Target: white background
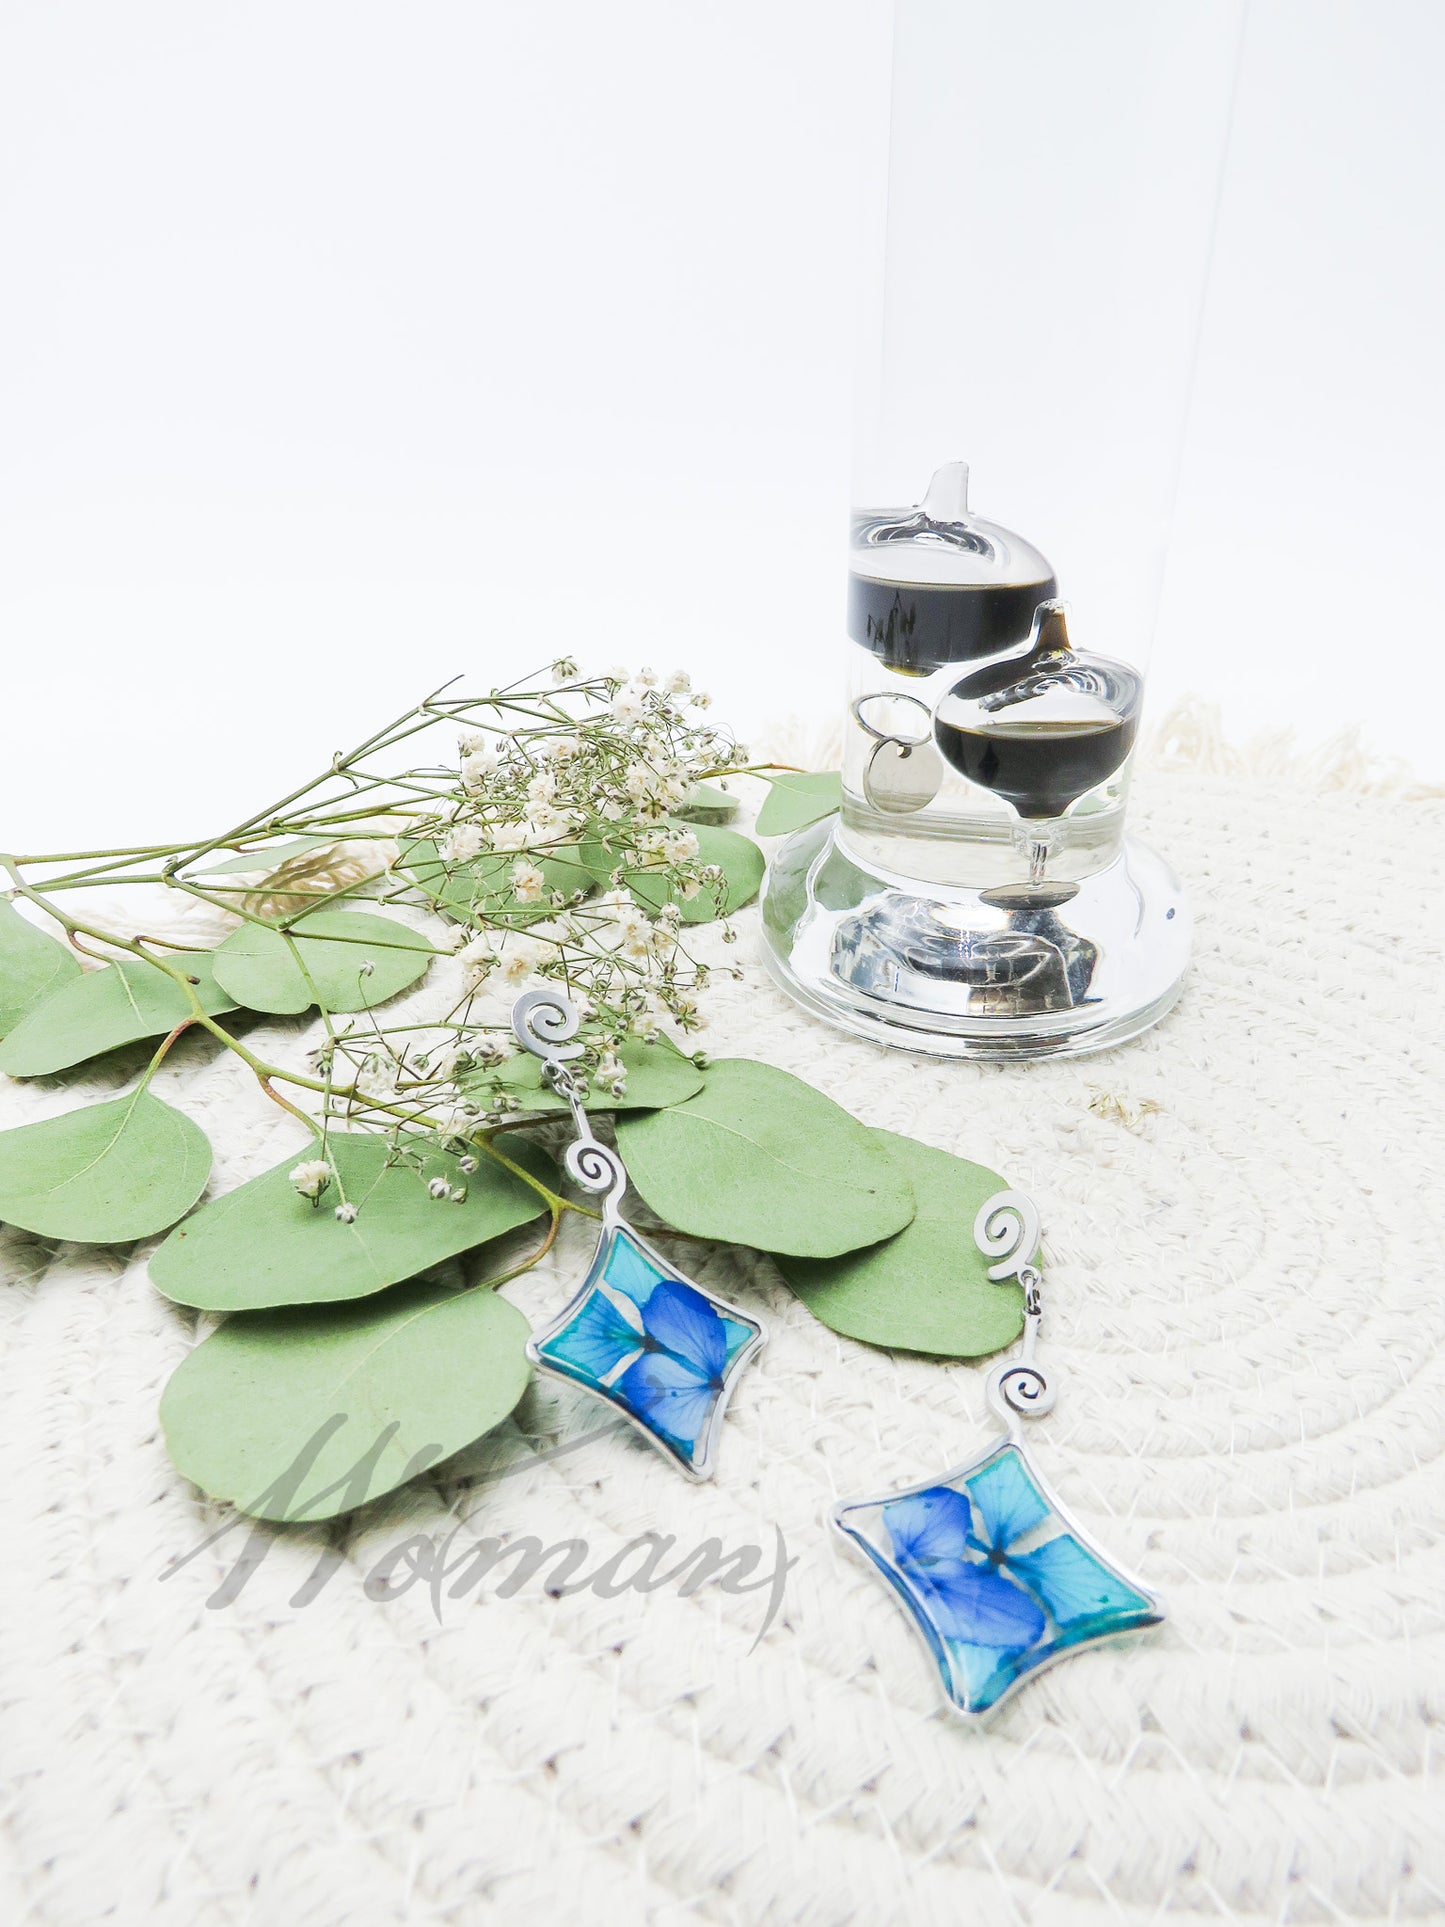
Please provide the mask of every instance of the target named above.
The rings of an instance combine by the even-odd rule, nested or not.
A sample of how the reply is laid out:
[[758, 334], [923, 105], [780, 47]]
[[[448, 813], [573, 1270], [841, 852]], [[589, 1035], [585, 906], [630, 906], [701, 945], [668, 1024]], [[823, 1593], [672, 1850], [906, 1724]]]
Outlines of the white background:
[[[7, 0], [0, 12], [0, 624], [6, 653], [0, 843], [43, 848], [212, 829], [285, 789], [337, 748], [456, 671], [482, 684], [568, 648], [590, 663], [686, 664], [746, 732], [780, 709], [825, 718], [839, 699], [844, 531], [865, 320], [878, 289], [876, 229], [888, 134], [890, 19], [882, 0], [554, 0], [545, 7], [466, 0], [126, 0]], [[1250, 0], [1153, 663], [1152, 711], [1189, 688], [1222, 702], [1232, 732], [1287, 722], [1310, 741], [1358, 719], [1372, 742], [1443, 778], [1438, 594], [1445, 403], [1445, 121], [1435, 96], [1445, 63], [1445, 9], [1431, 0]], [[1041, 59], [1037, 0], [994, 12], [995, 58]], [[1107, 49], [1075, 82], [1108, 127]]]

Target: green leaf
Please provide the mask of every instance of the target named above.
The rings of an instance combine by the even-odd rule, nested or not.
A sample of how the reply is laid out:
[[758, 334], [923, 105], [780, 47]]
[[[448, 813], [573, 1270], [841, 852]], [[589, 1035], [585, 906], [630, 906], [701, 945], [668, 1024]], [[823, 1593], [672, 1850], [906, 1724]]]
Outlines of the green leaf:
[[242, 1315], [228, 1321], [190, 1353], [166, 1385], [159, 1411], [168, 1449], [179, 1471], [209, 1495], [232, 1501], [248, 1515], [283, 1521], [333, 1518], [405, 1482], [483, 1435], [512, 1412], [528, 1382], [527, 1321], [514, 1307], [486, 1287], [459, 1292], [438, 1285], [410, 1284], [365, 1303], [324, 1311], [288, 1309]]
[[142, 1089], [122, 1097], [0, 1133], [0, 1221], [43, 1236], [92, 1243], [128, 1243], [169, 1227], [192, 1207], [206, 1186], [211, 1164], [211, 1148], [204, 1134], [190, 1119]]
[[[593, 1083], [588, 1086], [587, 1107], [591, 1112], [657, 1108], [680, 1103], [703, 1089], [704, 1076], [691, 1059], [666, 1042], [650, 1045], [631, 1040], [624, 1042], [618, 1054], [629, 1075], [622, 1098], [614, 1098]], [[459, 1079], [460, 1087], [478, 1102], [490, 1103], [495, 1088], [519, 1096], [523, 1111], [566, 1111], [566, 1102], [543, 1081], [541, 1061], [529, 1054], [511, 1057], [495, 1070], [477, 1070]]]
[[[546, 1207], [532, 1188], [484, 1154], [476, 1173], [464, 1174], [455, 1158], [418, 1141], [423, 1170], [386, 1164], [390, 1139], [372, 1133], [331, 1133], [330, 1150], [338, 1177], [315, 1205], [298, 1194], [288, 1175], [298, 1162], [320, 1156], [318, 1144], [293, 1154], [269, 1171], [210, 1203], [173, 1231], [150, 1259], [150, 1280], [164, 1295], [180, 1303], [215, 1312], [341, 1301], [367, 1296], [531, 1221]], [[509, 1139], [505, 1154], [547, 1182], [556, 1174], [540, 1152]], [[426, 1183], [436, 1176], [467, 1187], [464, 1202], [432, 1199]], [[334, 1214], [343, 1199], [359, 1206], [354, 1223], [342, 1223]]]
[[353, 1012], [379, 1005], [417, 981], [427, 970], [435, 949], [426, 937], [398, 921], [369, 912], [339, 909], [312, 912], [288, 927], [295, 949], [279, 929], [256, 923], [243, 924], [214, 952], [214, 976], [225, 992], [248, 1009], [277, 1014], [298, 1014], [319, 1000], [331, 1012]]
[[8, 898], [0, 897], [0, 1038], [4, 1037], [32, 1010], [82, 974], [80, 963], [69, 949], [21, 916]]
[[836, 1332], [872, 1345], [951, 1357], [978, 1357], [1013, 1343], [1023, 1326], [1023, 1294], [1016, 1282], [994, 1283], [987, 1276], [989, 1259], [975, 1248], [970, 1231], [981, 1204], [1008, 1185], [999, 1174], [898, 1134], [877, 1130], [869, 1133], [880, 1155], [911, 1181], [918, 1208], [912, 1222], [894, 1237], [863, 1250], [822, 1261], [781, 1254], [775, 1259], [784, 1278], [811, 1313]]
[[755, 828], [759, 835], [774, 836], [792, 833], [837, 812], [841, 808], [842, 784], [840, 772], [782, 773], [768, 779], [772, 786], [756, 820]]
[[[36, 1076], [64, 1069], [111, 1049], [137, 1040], [162, 1037], [192, 1016], [192, 1007], [183, 987], [156, 964], [140, 959], [119, 961], [67, 983], [19, 1023], [0, 1045], [0, 1070], [14, 1077]], [[215, 981], [211, 956], [177, 952], [168, 960], [197, 980], [193, 988], [204, 1012], [215, 1016], [237, 1008]]]
[[305, 852], [335, 844], [343, 834], [364, 835], [363, 831], [352, 830], [327, 836], [314, 834], [301, 835], [260, 848], [242, 853], [193, 873], [198, 876], [236, 874], [240, 875], [259, 874], [272, 871], [289, 859]]
[[739, 799], [720, 787], [707, 783], [698, 783], [684, 803], [677, 808], [674, 815], [690, 823], [725, 823], [735, 815], [739, 807]]
[[[760, 888], [766, 865], [762, 851], [750, 838], [731, 830], [703, 825], [690, 825], [700, 844], [697, 862], [721, 867], [725, 880], [720, 888], [703, 887], [692, 899], [676, 898], [684, 924], [695, 924], [730, 916], [750, 901]], [[623, 868], [624, 883], [638, 902], [653, 914], [676, 897], [665, 876], [651, 870]], [[580, 847], [580, 858], [604, 888], [625, 859], [612, 851], [598, 839]]]
[[880, 1153], [871, 1133], [828, 1098], [784, 1071], [746, 1059], [722, 1059], [710, 1065], [702, 1093], [680, 1105], [617, 1122], [617, 1142], [633, 1183], [652, 1208], [673, 1227], [693, 1235], [807, 1257], [831, 1257], [894, 1235], [913, 1219], [914, 1203], [908, 1177]]
[[[511, 884], [513, 866], [526, 852], [484, 855], [464, 862], [445, 864], [433, 840], [418, 839], [405, 846], [397, 866], [422, 891], [432, 906], [472, 925], [521, 909], [536, 909], [519, 903]], [[531, 858], [543, 872], [545, 891], [568, 894], [592, 888], [593, 879], [573, 845]]]

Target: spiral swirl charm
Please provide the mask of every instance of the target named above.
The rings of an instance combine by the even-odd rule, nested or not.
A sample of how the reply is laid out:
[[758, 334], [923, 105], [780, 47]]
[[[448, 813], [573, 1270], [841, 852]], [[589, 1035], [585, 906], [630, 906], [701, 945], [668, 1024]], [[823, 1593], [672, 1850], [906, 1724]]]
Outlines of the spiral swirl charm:
[[992, 1196], [979, 1208], [973, 1228], [974, 1240], [980, 1251], [995, 1260], [988, 1268], [988, 1276], [994, 1283], [1016, 1278], [1029, 1267], [1039, 1244], [1040, 1220], [1036, 1206], [1028, 1196], [1015, 1190], [1005, 1190]]
[[552, 989], [539, 989], [523, 993], [512, 1007], [512, 1026], [518, 1041], [524, 1049], [545, 1061], [556, 1062], [581, 1055], [582, 1045], [573, 1043], [580, 1028], [580, 1014], [574, 1004], [560, 992]]
[[581, 1188], [593, 1195], [605, 1193], [607, 1202], [611, 1203], [620, 1198], [627, 1185], [626, 1169], [616, 1152], [591, 1137], [577, 1139], [567, 1149], [564, 1161], [568, 1173]]
[[1053, 1409], [1057, 1399], [1057, 1387], [1035, 1361], [1022, 1359], [998, 1365], [990, 1374], [986, 1383], [986, 1395], [991, 1408], [1010, 1427], [1017, 1419], [1041, 1417]]

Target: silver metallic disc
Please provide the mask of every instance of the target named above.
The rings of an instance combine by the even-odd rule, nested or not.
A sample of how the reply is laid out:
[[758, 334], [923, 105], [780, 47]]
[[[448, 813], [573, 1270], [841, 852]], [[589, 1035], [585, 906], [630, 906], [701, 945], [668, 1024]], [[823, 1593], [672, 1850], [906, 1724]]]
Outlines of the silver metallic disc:
[[909, 744], [890, 739], [878, 743], [867, 764], [863, 780], [864, 795], [870, 806], [883, 813], [904, 815], [914, 813], [928, 806], [938, 794], [944, 775], [943, 760], [931, 741]]

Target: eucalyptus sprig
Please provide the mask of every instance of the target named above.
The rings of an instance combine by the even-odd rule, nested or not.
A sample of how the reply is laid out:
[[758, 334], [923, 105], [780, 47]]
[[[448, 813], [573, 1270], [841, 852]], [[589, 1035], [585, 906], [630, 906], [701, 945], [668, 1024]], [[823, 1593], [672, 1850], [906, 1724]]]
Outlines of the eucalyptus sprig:
[[[14, 894], [41, 908], [97, 971], [80, 978], [57, 949], [0, 1048], [0, 1067], [20, 1076], [56, 1070], [140, 1036], [163, 1038], [141, 1082], [144, 1090], [179, 1035], [199, 1026], [245, 1063], [263, 1094], [315, 1128], [327, 1182], [308, 1170], [297, 1186], [315, 1200], [340, 1182], [328, 1149], [332, 1127], [388, 1133], [398, 1162], [424, 1162], [418, 1139], [495, 1157], [490, 1124], [520, 1101], [502, 1085], [479, 1091], [476, 1073], [501, 1067], [511, 1049], [504, 1002], [533, 977], [556, 978], [587, 1012], [583, 1069], [613, 1101], [624, 1097], [629, 1073], [622, 1045], [695, 1030], [709, 973], [685, 940], [688, 924], [729, 904], [729, 859], [761, 870], [754, 846], [729, 832], [709, 830], [710, 861], [693, 827], [673, 816], [701, 782], [745, 767], [746, 751], [704, 718], [708, 703], [681, 674], [583, 677], [562, 659], [547, 674], [469, 698], [438, 691], [275, 804], [218, 835], [166, 846], [0, 857]], [[208, 954], [66, 907], [75, 890], [156, 883], [228, 915], [239, 926]], [[324, 1035], [305, 1070], [258, 1057], [222, 1018], [238, 1008], [278, 1014], [316, 1010]], [[378, 1008], [455, 951], [462, 967], [455, 996], [421, 1020], [390, 1021]], [[460, 732], [455, 759], [399, 765], [399, 752], [448, 726]], [[356, 898], [437, 913], [455, 927], [450, 936], [352, 906]], [[30, 955], [46, 940], [14, 916], [0, 929], [0, 949]], [[334, 1209], [352, 1213], [357, 1201], [337, 1196]], [[565, 1202], [538, 1186], [554, 1212]]]
[[[546, 1126], [560, 1101], [511, 1042], [510, 1006], [529, 981], [554, 981], [583, 1012], [581, 1073], [591, 1109], [617, 1112], [617, 1139], [639, 1192], [673, 1233], [767, 1250], [803, 1303], [841, 1334], [963, 1356], [1009, 1341], [1023, 1317], [1016, 1293], [978, 1277], [961, 1292], [954, 1225], [1003, 1181], [958, 1159], [874, 1132], [785, 1071], [739, 1058], [711, 1063], [693, 1048], [713, 976], [737, 971], [700, 930], [715, 922], [724, 945], [764, 875], [758, 844], [718, 822], [734, 805], [724, 786], [736, 774], [765, 774], [773, 783], [759, 833], [796, 829], [837, 807], [839, 779], [754, 765], [681, 673], [583, 676], [564, 658], [544, 673], [471, 697], [438, 690], [275, 803], [221, 832], [178, 843], [0, 856], [0, 1073], [48, 1077], [129, 1045], [148, 1049], [122, 1094], [0, 1133], [0, 1221], [46, 1238], [124, 1244], [170, 1230], [150, 1259], [151, 1282], [176, 1304], [225, 1317], [172, 1378], [161, 1409], [171, 1456], [204, 1489], [268, 1518], [319, 1518], [352, 1509], [501, 1422], [527, 1385], [526, 1322], [493, 1294], [548, 1253], [566, 1214], [598, 1215], [587, 1199], [568, 1195], [548, 1154]], [[263, 1095], [307, 1127], [304, 1151], [206, 1203], [211, 1148], [197, 1123], [151, 1090], [172, 1049], [189, 1032], [238, 1059]], [[161, 932], [133, 895], [109, 916], [94, 907], [99, 890], [138, 885], [223, 925], [212, 944]], [[268, 1056], [251, 1016], [308, 1016], [307, 1049]], [[467, 1290], [436, 1279], [436, 1267], [479, 1253]]]

